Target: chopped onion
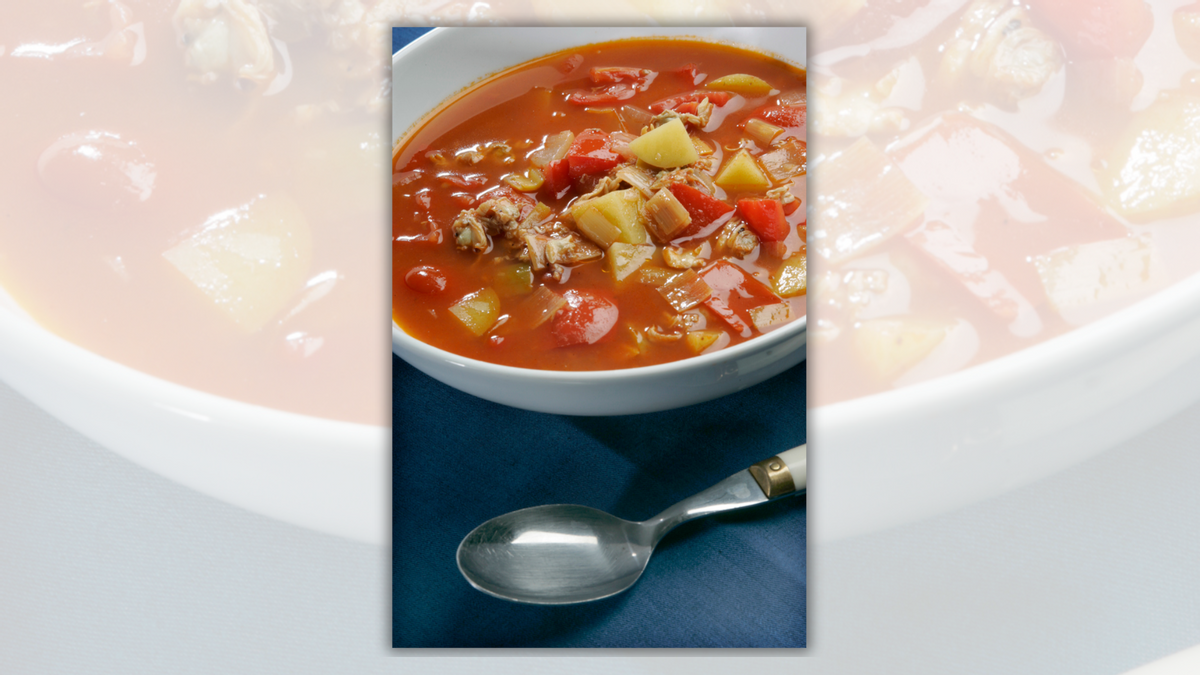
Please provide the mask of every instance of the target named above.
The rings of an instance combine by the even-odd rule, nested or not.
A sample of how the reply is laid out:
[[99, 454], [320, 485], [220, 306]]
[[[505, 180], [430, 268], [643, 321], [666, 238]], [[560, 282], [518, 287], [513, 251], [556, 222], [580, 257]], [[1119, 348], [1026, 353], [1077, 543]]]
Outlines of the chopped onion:
[[625, 159], [631, 161], [637, 161], [637, 156], [630, 148], [629, 143], [637, 138], [635, 134], [624, 132], [612, 132], [610, 135], [611, 149]]
[[690, 269], [677, 275], [658, 289], [660, 293], [677, 312], [684, 312], [700, 304], [712, 296], [714, 290], [694, 271]]
[[745, 132], [758, 143], [761, 147], [765, 148], [770, 146], [774, 139], [784, 132], [783, 128], [768, 123], [758, 118], [754, 118], [747, 121], [745, 125]]
[[546, 137], [543, 147], [528, 155], [530, 162], [536, 167], [543, 167], [552, 162], [565, 158], [574, 140], [574, 133], [569, 130]]
[[519, 306], [514, 314], [517, 319], [533, 328], [537, 328], [553, 317], [561, 307], [566, 304], [565, 298], [544, 286], [539, 286], [537, 290]]
[[640, 134], [641, 129], [650, 124], [653, 117], [649, 112], [633, 106], [625, 105], [620, 108], [618, 114], [626, 131], [631, 133]]
[[654, 194], [651, 186], [655, 179], [653, 174], [641, 168], [634, 165], [624, 165], [619, 168], [615, 174], [616, 178], [628, 184], [636, 189], [648, 198]]
[[691, 221], [690, 214], [669, 189], [664, 188], [658, 191], [645, 205], [645, 210], [647, 217], [647, 228], [656, 240], [665, 243], [670, 241], [687, 227]]

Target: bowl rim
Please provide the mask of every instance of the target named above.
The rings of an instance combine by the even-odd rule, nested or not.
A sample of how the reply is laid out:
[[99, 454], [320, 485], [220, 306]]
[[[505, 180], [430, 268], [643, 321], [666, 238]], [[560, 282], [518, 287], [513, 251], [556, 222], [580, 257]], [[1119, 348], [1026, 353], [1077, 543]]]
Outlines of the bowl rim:
[[[655, 378], [725, 362], [772, 348], [806, 333], [808, 313], [806, 307], [806, 315], [782, 327], [729, 348], [666, 363], [627, 368], [577, 371], [558, 371], [502, 365], [465, 357], [426, 343], [408, 334], [396, 321], [393, 313], [392, 326], [393, 354], [402, 358], [409, 352], [421, 358], [475, 370], [497, 377], [533, 377], [550, 381], [571, 382], [606, 382], [614, 380]], [[519, 64], [501, 67], [477, 78], [460, 88], [413, 121], [402, 132], [392, 129], [392, 146], [394, 151], [400, 140], [421, 127], [431, 115], [475, 85]], [[807, 65], [797, 64], [791, 59], [777, 53], [726, 40], [711, 38], [695, 33], [674, 33], [670, 34], [641, 34], [622, 39], [642, 39], [689, 40], [733, 46], [752, 51], [807, 69]], [[479, 28], [437, 27], [418, 37], [393, 54], [392, 65], [441, 35], [463, 30], [477, 30]], [[657, 29], [637, 26], [633, 27], [611, 27], [619, 30], [642, 31]], [[729, 27], [713, 26], [709, 27], [685, 27], [677, 30], [712, 30]], [[531, 57], [521, 63], [572, 48], [566, 47]], [[581, 43], [574, 47], [613, 41], [606, 39]], [[547, 27], [525, 27], [551, 30]]]
[[1200, 272], [1196, 272], [1108, 315], [1026, 348], [959, 371], [908, 386], [829, 404], [813, 406], [810, 410], [819, 418], [822, 429], [835, 432], [849, 425], [860, 425], [866, 419], [878, 425], [897, 418], [925, 416], [929, 411], [947, 408], [956, 408], [984, 397], [1016, 393], [1039, 380], [1064, 376], [1099, 359], [1168, 333], [1172, 329], [1195, 318], [1200, 311]]

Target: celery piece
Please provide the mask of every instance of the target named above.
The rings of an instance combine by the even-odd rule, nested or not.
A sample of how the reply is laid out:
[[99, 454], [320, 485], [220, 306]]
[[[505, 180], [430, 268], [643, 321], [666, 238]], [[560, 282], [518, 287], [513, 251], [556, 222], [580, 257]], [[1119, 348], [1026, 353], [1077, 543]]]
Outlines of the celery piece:
[[498, 295], [508, 297], [527, 294], [533, 292], [533, 275], [531, 265], [527, 263], [520, 263], [506, 265], [496, 273], [492, 281]]

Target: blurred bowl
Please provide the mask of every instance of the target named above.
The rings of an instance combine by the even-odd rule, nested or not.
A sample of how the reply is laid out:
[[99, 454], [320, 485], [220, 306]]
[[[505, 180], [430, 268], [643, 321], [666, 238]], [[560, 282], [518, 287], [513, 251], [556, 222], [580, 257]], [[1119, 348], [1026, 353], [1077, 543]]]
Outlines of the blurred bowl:
[[[672, 363], [631, 369], [585, 372], [555, 372], [496, 365], [449, 353], [409, 336], [393, 322], [393, 353], [423, 372], [448, 385], [481, 398], [533, 411], [574, 415], [619, 415], [665, 410], [710, 400], [751, 386], [798, 364], [806, 357], [806, 317], [780, 329], [728, 349]], [[636, 37], [695, 37], [760, 50], [802, 67], [806, 64], [806, 42], [794, 29], [720, 28], [517, 28], [500, 30], [483, 28], [437, 28], [393, 55], [393, 91], [406, 94], [394, 97], [392, 117], [392, 144], [439, 104], [471, 84], [498, 71], [538, 57], [580, 45]]]
[[382, 427], [335, 421], [261, 407], [201, 392], [142, 373], [83, 349], [41, 328], [0, 288], [0, 378], [37, 405], [87, 437], [135, 463], [200, 492], [260, 514], [326, 533], [375, 544], [387, 542], [389, 429]]
[[[814, 511], [814, 534], [824, 541], [871, 532], [953, 510], [1015, 489], [1084, 460], [1158, 424], [1200, 399], [1200, 275], [1196, 275], [1110, 316], [1030, 348], [942, 378], [893, 391], [812, 409], [810, 440], [819, 472]], [[822, 368], [819, 346], [812, 367]]]

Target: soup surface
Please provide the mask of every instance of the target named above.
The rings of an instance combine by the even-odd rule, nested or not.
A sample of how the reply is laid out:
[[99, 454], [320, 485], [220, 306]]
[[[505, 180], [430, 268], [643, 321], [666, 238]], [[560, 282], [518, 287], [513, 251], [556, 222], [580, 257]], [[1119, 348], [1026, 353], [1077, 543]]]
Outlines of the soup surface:
[[281, 3], [136, 2], [50, 0], [8, 6], [0, 33], [0, 115], [4, 152], [0, 160], [0, 283], [40, 324], [85, 348], [145, 372], [218, 395], [289, 411], [351, 421], [385, 424], [386, 369], [383, 231], [386, 189], [379, 177], [387, 163], [387, 146], [381, 136], [384, 80], [379, 61], [382, 46], [355, 43], [349, 31], [314, 11]]
[[418, 339], [468, 357], [512, 366], [567, 370], [617, 369], [662, 363], [724, 348], [776, 329], [805, 315], [806, 72], [761, 54], [723, 45], [687, 40], [650, 39], [592, 45], [544, 57], [492, 77], [460, 95], [396, 144], [393, 162], [393, 299], [396, 324]]
[[888, 5], [867, 2], [842, 28], [827, 30], [813, 59], [812, 126], [815, 139], [811, 248], [813, 393], [816, 403], [832, 403], [928, 380], [1029, 347], [1128, 305], [1197, 270], [1195, 213], [1200, 202], [1195, 160], [1200, 154], [1200, 30], [1200, 9], [1194, 4], [1114, 0], [1099, 3], [1033, 1], [1023, 4], [992, 0], [934, 3], [916, 0]]

